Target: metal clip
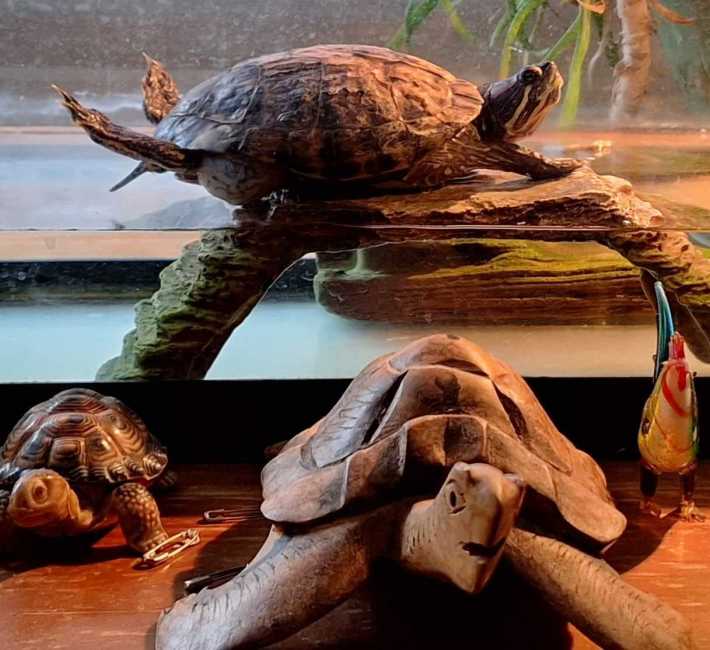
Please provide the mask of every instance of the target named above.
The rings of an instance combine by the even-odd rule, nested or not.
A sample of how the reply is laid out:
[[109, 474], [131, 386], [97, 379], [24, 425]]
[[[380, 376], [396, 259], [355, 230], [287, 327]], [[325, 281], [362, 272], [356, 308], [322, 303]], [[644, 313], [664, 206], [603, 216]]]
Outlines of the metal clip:
[[170, 537], [142, 555], [142, 561], [146, 566], [153, 567], [163, 563], [179, 554], [184, 550], [199, 543], [200, 539], [198, 531], [193, 527]]
[[221, 509], [209, 510], [204, 512], [200, 523], [205, 524], [213, 524], [231, 522], [238, 522], [243, 521], [251, 516], [260, 514], [259, 508], [243, 507], [241, 508]]

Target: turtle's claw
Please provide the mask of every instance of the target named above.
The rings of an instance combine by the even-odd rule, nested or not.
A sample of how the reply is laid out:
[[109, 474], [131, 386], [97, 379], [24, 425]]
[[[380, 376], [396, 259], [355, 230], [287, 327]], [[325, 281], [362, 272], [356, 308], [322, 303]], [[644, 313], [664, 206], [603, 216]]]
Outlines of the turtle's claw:
[[63, 106], [68, 109], [74, 122], [86, 129], [93, 127], [106, 119], [104, 115], [98, 111], [84, 107], [72, 94], [55, 84], [50, 85], [61, 97]]

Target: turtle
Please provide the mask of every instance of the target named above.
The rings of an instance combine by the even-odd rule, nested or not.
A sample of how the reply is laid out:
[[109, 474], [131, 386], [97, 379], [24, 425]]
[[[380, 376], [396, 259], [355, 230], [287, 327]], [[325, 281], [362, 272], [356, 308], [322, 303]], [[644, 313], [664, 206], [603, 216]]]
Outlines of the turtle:
[[168, 461], [166, 450], [150, 432], [139, 416], [119, 400], [85, 388], [72, 388], [61, 392], [30, 409], [15, 426], [0, 449], [0, 528], [9, 535], [13, 527], [31, 530], [43, 537], [60, 537], [99, 534], [119, 522], [129, 547], [140, 554], [149, 554], [170, 540], [162, 524], [158, 507], [148, 487], [171, 488], [177, 480], [176, 473], [166, 469]]
[[560, 98], [563, 79], [553, 61], [527, 66], [508, 79], [484, 84], [481, 88], [424, 59], [385, 48], [366, 45], [337, 44], [312, 46], [248, 59], [196, 86], [181, 98], [174, 81], [160, 63], [147, 57], [149, 68], [143, 83], [145, 115], [158, 126], [152, 136], [114, 124], [104, 113], [85, 107], [66, 90], [54, 85], [75, 123], [84, 129], [92, 140], [111, 150], [140, 161], [138, 167], [112, 189], [118, 189], [145, 172], [174, 172], [181, 181], [201, 184], [210, 193], [232, 204], [259, 205], [259, 200], [281, 191], [349, 191], [363, 187], [376, 192], [395, 189], [420, 190], [467, 180], [482, 167], [513, 172], [537, 179], [555, 178], [569, 173], [583, 164], [573, 159], [549, 159], [514, 142], [532, 133]]
[[[247, 567], [226, 583], [185, 596], [164, 612], [158, 622], [156, 647], [160, 650], [201, 650], [261, 646], [282, 640], [317, 619], [348, 597], [370, 576], [374, 561], [387, 557], [409, 570], [442, 579], [469, 593], [481, 591], [500, 553], [576, 625], [604, 647], [676, 649], [693, 647], [689, 627], [678, 613], [627, 584], [597, 555], [621, 535], [627, 522], [610, 497], [602, 470], [590, 456], [578, 449], [558, 431], [524, 380], [509, 366], [466, 339], [440, 333], [414, 342], [399, 351], [376, 359], [357, 376], [327, 416], [290, 440], [262, 470], [262, 513], [273, 524], [264, 545]], [[507, 517], [505, 529], [492, 524], [499, 512]], [[512, 529], [508, 521], [519, 511]], [[521, 509], [516, 501], [525, 494]]]

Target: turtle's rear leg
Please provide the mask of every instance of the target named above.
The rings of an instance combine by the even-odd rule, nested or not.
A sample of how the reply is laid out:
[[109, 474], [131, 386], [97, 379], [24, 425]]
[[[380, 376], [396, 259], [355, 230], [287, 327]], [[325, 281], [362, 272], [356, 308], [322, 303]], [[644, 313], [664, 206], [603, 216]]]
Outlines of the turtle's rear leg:
[[53, 85], [53, 89], [61, 96], [63, 105], [68, 109], [75, 124], [83, 128], [92, 140], [110, 150], [142, 162], [147, 171], [174, 171], [178, 172], [199, 167], [202, 157], [201, 152], [181, 148], [173, 143], [155, 138], [113, 123], [106, 115], [97, 110], [84, 107], [77, 99], [59, 86]]
[[143, 99], [143, 107], [146, 118], [153, 124], [159, 123], [174, 107], [181, 98], [176, 82], [160, 62], [143, 53], [147, 66], [145, 75], [142, 81]]
[[157, 504], [147, 488], [137, 483], [124, 483], [113, 492], [113, 505], [118, 516], [120, 524], [129, 546], [138, 552], [144, 554], [166, 540], [168, 536], [162, 524]]

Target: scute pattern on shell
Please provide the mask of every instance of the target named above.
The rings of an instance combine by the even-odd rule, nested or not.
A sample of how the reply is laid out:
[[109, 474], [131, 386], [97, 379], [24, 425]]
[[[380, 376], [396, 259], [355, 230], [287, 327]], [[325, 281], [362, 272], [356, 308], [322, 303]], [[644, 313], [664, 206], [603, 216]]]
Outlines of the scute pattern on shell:
[[382, 48], [366, 46], [327, 45], [300, 49], [247, 60], [197, 86], [188, 93], [159, 125], [155, 136], [187, 148], [219, 153], [241, 154], [245, 157], [279, 165], [303, 176], [344, 180], [386, 178], [412, 166], [413, 162], [451, 138], [479, 114], [483, 100], [476, 86], [425, 60]]
[[312, 427], [292, 438], [262, 470], [263, 514], [274, 522], [300, 524], [321, 520], [357, 503], [376, 503], [403, 490], [435, 494], [444, 473], [457, 462], [487, 462], [504, 471], [518, 473], [541, 498], [527, 500], [536, 523], [559, 535], [570, 535], [593, 546], [603, 545], [619, 537], [627, 522], [622, 514], [615, 509], [601, 469], [589, 455], [578, 449], [558, 431], [524, 380], [510, 366], [471, 342], [456, 336], [437, 334], [411, 343], [400, 351], [376, 359], [356, 377], [330, 412]]
[[151, 480], [159, 474], [167, 463], [167, 457], [160, 443], [150, 434], [142, 420], [133, 411], [117, 400], [87, 389], [69, 389], [32, 408], [14, 427], [0, 451], [0, 486], [13, 483], [22, 470], [37, 468], [53, 469], [71, 481], [102, 482], [112, 484], [130, 480]]

